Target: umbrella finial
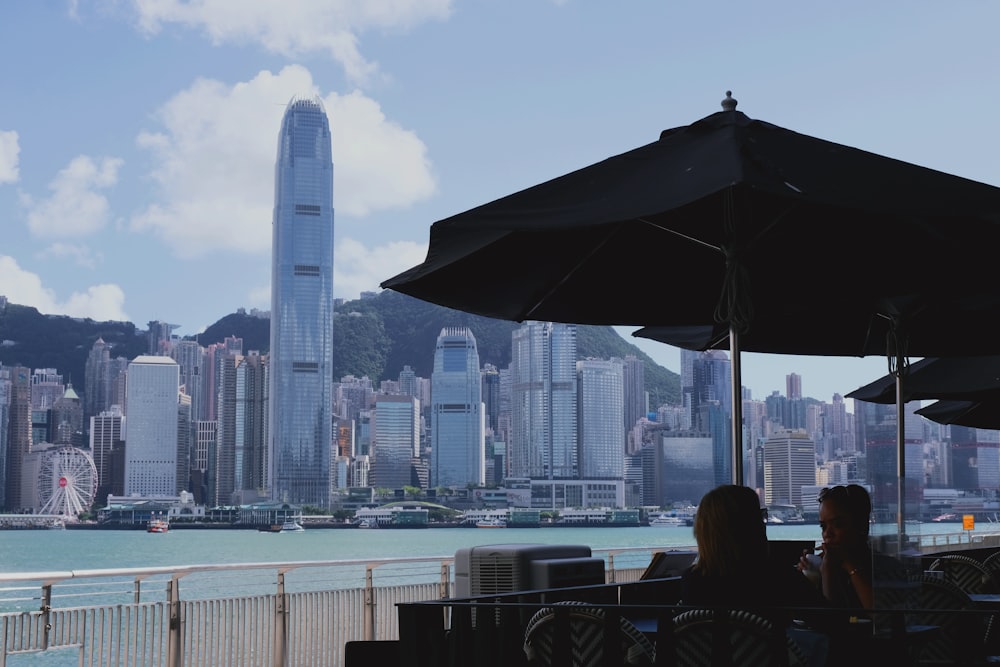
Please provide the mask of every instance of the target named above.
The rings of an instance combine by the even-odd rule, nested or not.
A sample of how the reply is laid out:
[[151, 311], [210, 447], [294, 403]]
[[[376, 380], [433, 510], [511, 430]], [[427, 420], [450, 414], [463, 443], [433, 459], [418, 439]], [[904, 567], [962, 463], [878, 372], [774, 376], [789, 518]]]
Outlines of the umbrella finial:
[[735, 111], [737, 104], [737, 100], [733, 98], [731, 91], [727, 90], [726, 93], [726, 97], [721, 103], [724, 111]]

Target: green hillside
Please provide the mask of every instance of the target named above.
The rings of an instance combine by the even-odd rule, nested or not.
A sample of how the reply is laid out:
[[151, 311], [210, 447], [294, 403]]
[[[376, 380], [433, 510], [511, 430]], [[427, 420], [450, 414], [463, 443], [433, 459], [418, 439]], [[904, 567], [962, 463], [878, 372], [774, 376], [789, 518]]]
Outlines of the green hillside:
[[[436, 340], [443, 327], [469, 327], [476, 338], [481, 363], [503, 368], [510, 363], [511, 333], [518, 323], [482, 317], [438, 306], [387, 289], [373, 298], [347, 302], [337, 309], [333, 325], [334, 377], [367, 375], [376, 383], [384, 379], [396, 379], [404, 365], [410, 365], [418, 376], [430, 377]], [[105, 322], [39, 314], [35, 308], [10, 304], [0, 315], [0, 363], [7, 365], [21, 364], [33, 368], [56, 368], [81, 393], [84, 385], [84, 368], [88, 352], [99, 336], [113, 348], [113, 355], [131, 359], [147, 350], [146, 332], [127, 322]], [[679, 376], [660, 366], [609, 326], [581, 326], [577, 329], [579, 358], [635, 355], [644, 361], [646, 384], [652, 406], [679, 402]], [[202, 346], [220, 342], [231, 336], [242, 338], [244, 351], [256, 350], [263, 354], [269, 349], [269, 319], [235, 312], [222, 318], [195, 337]]]

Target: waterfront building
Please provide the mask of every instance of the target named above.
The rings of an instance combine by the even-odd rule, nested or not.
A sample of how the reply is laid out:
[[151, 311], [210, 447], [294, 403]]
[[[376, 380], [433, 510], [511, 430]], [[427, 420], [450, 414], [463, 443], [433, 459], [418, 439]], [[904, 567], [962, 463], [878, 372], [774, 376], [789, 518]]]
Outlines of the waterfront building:
[[210, 498], [215, 498], [214, 467], [210, 462], [214, 461], [217, 440], [218, 424], [217, 420], [200, 420], [194, 423], [195, 439], [191, 460], [190, 480], [190, 489], [198, 504], [207, 504]]
[[413, 477], [413, 461], [419, 456], [420, 430], [420, 403], [415, 397], [399, 395], [379, 395], [376, 400], [376, 405], [372, 420], [372, 458], [371, 485], [382, 488], [398, 489], [411, 484]]
[[170, 357], [142, 355], [137, 357], [129, 364], [125, 408], [125, 495], [177, 495], [179, 366]]
[[[125, 419], [120, 405], [113, 405], [107, 410], [90, 418], [89, 439], [89, 445], [97, 473], [98, 483], [97, 497], [101, 499], [116, 491], [112, 483], [112, 460], [113, 452], [124, 447], [124, 427]], [[124, 489], [117, 489], [117, 495], [122, 495]]]
[[8, 512], [17, 512], [32, 506], [35, 488], [24, 488], [22, 481], [22, 471], [26, 458], [32, 450], [31, 385], [30, 369], [20, 366], [9, 367], [7, 382], [8, 409], [7, 413], [6, 472], [5, 507]]
[[794, 505], [802, 509], [803, 503], [802, 488], [815, 486], [817, 481], [816, 468], [816, 450], [815, 443], [803, 429], [781, 431], [773, 434], [765, 441], [763, 454], [764, 466], [764, 498], [767, 505], [776, 504]]
[[987, 491], [993, 494], [1000, 486], [1000, 431], [980, 429], [952, 424], [950, 456], [953, 479], [952, 484], [955, 488], [976, 492]]
[[286, 107], [278, 140], [273, 227], [270, 351], [270, 441], [269, 445], [271, 498], [284, 502], [325, 507], [329, 506], [332, 444], [333, 366], [332, 332], [333, 314], [333, 170], [330, 126], [320, 99], [294, 99]]
[[577, 395], [576, 382], [577, 332], [575, 324], [529, 321], [512, 332], [511, 394], [510, 475], [540, 480], [579, 479], [577, 439]]
[[431, 453], [430, 486], [435, 487], [465, 487], [470, 484], [480, 486], [485, 483], [485, 421], [478, 351], [475, 338], [470, 329], [463, 327], [442, 329], [437, 339], [431, 381], [430, 437]]
[[657, 432], [659, 436], [654, 444], [642, 450], [643, 484], [643, 505], [667, 507], [677, 502], [698, 503], [702, 496], [717, 485], [713, 463], [713, 440], [710, 434], [696, 431], [664, 431]]
[[623, 480], [625, 452], [625, 431], [622, 427], [624, 407], [624, 363], [619, 359], [605, 360], [588, 359], [577, 362], [579, 469], [581, 479]]

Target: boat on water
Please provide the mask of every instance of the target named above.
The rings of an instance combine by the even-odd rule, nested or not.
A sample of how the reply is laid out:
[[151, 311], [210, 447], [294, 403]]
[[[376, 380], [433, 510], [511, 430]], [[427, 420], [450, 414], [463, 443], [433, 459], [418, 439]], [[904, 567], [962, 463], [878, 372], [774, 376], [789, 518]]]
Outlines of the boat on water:
[[302, 532], [305, 530], [300, 524], [293, 520], [289, 520], [279, 524], [273, 524], [266, 526], [257, 527], [259, 532], [277, 533]]
[[169, 521], [162, 518], [151, 518], [147, 524], [146, 532], [151, 533], [167, 533], [169, 530]]
[[680, 516], [668, 515], [659, 515], [649, 520], [649, 526], [685, 526], [689, 525], [686, 519]]
[[476, 528], [506, 528], [507, 526], [506, 522], [502, 519], [498, 518], [494, 518], [490, 519], [483, 519], [476, 522]]
[[378, 523], [375, 519], [371, 518], [366, 518], [368, 519], [363, 519], [358, 522], [357, 527], [360, 528], [373, 529], [379, 527]]

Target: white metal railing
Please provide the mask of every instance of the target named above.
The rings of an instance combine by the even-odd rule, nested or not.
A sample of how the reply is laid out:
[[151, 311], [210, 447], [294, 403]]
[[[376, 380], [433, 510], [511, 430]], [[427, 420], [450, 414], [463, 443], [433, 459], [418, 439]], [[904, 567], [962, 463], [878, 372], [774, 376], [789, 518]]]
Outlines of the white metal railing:
[[[0, 667], [7, 667], [9, 661], [28, 654], [60, 654], [69, 663], [85, 666], [185, 667], [234, 665], [342, 667], [345, 643], [357, 640], [385, 640], [398, 638], [397, 604], [451, 597], [454, 588], [452, 557], [228, 564], [47, 572], [0, 573]], [[654, 550], [648, 547], [593, 551], [607, 560], [606, 581], [622, 583], [638, 580]]]

